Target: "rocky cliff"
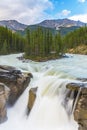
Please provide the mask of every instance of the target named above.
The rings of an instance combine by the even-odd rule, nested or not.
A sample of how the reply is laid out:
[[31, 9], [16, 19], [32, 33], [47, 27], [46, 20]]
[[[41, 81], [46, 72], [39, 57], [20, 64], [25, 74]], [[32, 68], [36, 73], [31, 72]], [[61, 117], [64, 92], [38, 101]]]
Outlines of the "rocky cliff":
[[7, 101], [9, 96], [10, 90], [5, 84], [1, 83], [0, 84], [0, 123], [4, 122], [7, 118], [7, 107], [6, 109]]
[[87, 83], [85, 82], [83, 83], [71, 83], [67, 85], [67, 88], [71, 90], [72, 91], [74, 91], [74, 104], [73, 102], [74, 106], [74, 111], [73, 112], [75, 121], [78, 121], [76, 122], [80, 125], [79, 126], [78, 130], [87, 130]]
[[9, 66], [0, 66], [0, 82], [4, 83], [4, 84], [10, 88], [9, 102], [10, 104], [14, 104], [17, 99], [22, 93], [26, 88], [28, 85], [30, 81], [30, 78], [33, 76], [29, 73], [27, 74], [23, 74], [21, 71]]
[[[8, 103], [9, 105], [13, 105], [19, 97], [24, 91], [28, 85], [30, 81], [31, 77], [32, 79], [32, 75], [31, 73], [25, 74], [24, 74], [19, 70], [16, 69], [16, 68], [8, 66], [0, 66], [0, 83], [1, 81], [0, 88], [0, 122], [2, 122], [6, 119], [7, 107], [6, 109], [7, 99], [8, 97]], [[9, 97], [8, 94], [8, 90], [10, 91], [9, 93]]]

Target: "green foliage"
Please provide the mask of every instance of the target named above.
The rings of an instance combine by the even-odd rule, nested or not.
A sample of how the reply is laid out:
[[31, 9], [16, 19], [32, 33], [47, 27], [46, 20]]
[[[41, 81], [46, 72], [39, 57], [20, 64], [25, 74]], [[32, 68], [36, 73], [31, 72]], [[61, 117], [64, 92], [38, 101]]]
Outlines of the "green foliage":
[[76, 48], [77, 46], [82, 45], [82, 44], [87, 45], [87, 27], [85, 26], [86, 27], [82, 27], [70, 33], [69, 33], [64, 37], [63, 42], [66, 48], [66, 49], [71, 48]]
[[0, 54], [7, 54], [19, 52], [23, 52], [24, 50], [24, 45], [25, 41], [24, 38], [22, 38], [19, 34], [15, 33], [8, 29], [6, 28], [8, 27], [0, 27]]
[[[82, 27], [69, 33], [63, 37], [60, 33], [56, 33], [55, 36], [49, 29], [43, 30], [43, 28], [39, 27], [34, 30], [29, 34], [28, 31], [26, 37], [28, 42], [26, 44], [26, 48], [27, 48], [25, 52], [25, 57], [30, 58], [36, 59], [38, 57], [42, 58], [42, 59], [46, 57], [56, 57], [60, 55], [60, 54], [62, 55], [65, 51], [66, 53], [67, 49], [75, 48], [80, 45], [85, 44], [83, 45], [87, 45], [87, 27], [85, 26], [86, 27]], [[31, 53], [26, 53], [29, 52]], [[28, 40], [29, 39], [31, 40]]]
[[80, 45], [85, 44], [83, 45], [87, 45], [87, 26], [80, 28], [72, 32], [71, 32], [64, 36], [61, 36], [60, 32], [56, 32], [55, 34], [49, 29], [48, 28], [36, 27], [36, 29], [34, 28], [32, 32], [28, 27], [26, 30], [26, 37], [21, 36], [17, 33], [15, 33], [10, 30], [6, 27], [0, 27], [0, 54], [7, 54], [21, 52], [25, 52], [25, 58], [29, 58], [34, 60], [36, 59], [40, 60], [43, 59], [49, 59], [53, 58], [53, 59], [58, 57], [65, 52], [66, 52], [66, 50], [71, 48], [75, 48]]
[[48, 56], [52, 57], [55, 56], [59, 56], [60, 53], [62, 53], [62, 45], [61, 47], [62, 43], [62, 39], [60, 34], [59, 33], [55, 35], [53, 35], [51, 31], [49, 29], [43, 30], [43, 28], [39, 27], [37, 29], [31, 32], [28, 30], [30, 29], [26, 30], [26, 39], [27, 43], [26, 41], [25, 52], [25, 57], [28, 58], [33, 58], [33, 56], [36, 60], [37, 57], [43, 57], [41, 58], [46, 57], [50, 57]]

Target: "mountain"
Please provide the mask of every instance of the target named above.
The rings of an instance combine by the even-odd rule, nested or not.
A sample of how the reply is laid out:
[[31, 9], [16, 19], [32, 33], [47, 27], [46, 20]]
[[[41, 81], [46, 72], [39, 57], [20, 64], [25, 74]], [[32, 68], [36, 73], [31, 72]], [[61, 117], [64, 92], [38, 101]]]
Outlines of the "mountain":
[[[48, 29], [49, 30], [53, 33], [51, 34], [55, 34], [54, 35], [59, 32], [62, 36], [66, 35], [66, 34], [79, 28], [81, 28], [79, 26], [65, 27], [61, 27], [59, 28], [61, 29], [57, 30], [53, 28], [50, 28], [41, 26], [42, 30], [44, 31]], [[16, 31], [23, 36], [26, 35], [26, 29], [29, 29], [31, 32], [37, 29], [39, 27], [37, 26], [41, 27], [38, 25], [30, 25], [23, 31]]]
[[0, 21], [0, 26], [3, 26], [8, 28], [14, 31], [18, 31], [18, 30], [22, 31], [25, 30], [26, 26], [27, 28], [27, 25], [17, 22], [19, 21], [13, 20], [2, 20], [4, 21]]
[[9, 20], [5, 21], [7, 20], [0, 21], [0, 26], [5, 26], [6, 28], [6, 26], [13, 31], [15, 31], [23, 35], [25, 35], [26, 31], [26, 27], [27, 28], [31, 29], [29, 30], [32, 31], [38, 28], [38, 26], [42, 27], [42, 29], [46, 29], [46, 28], [50, 30], [51, 32], [55, 34], [55, 33], [59, 32], [63, 35], [67, 34], [69, 32], [74, 30], [78, 28], [86, 25], [87, 24], [80, 21], [76, 21], [72, 20], [66, 18], [66, 19], [49, 20], [45, 20], [40, 23], [32, 25], [27, 25], [17, 22], [19, 21], [13, 20]]
[[23, 36], [26, 35], [26, 30], [29, 29], [31, 33], [33, 31], [34, 31], [38, 29], [38, 27], [42, 27], [40, 28], [45, 32], [47, 30], [51, 31], [53, 33], [51, 34], [56, 34], [58, 31], [52, 28], [44, 27], [37, 25], [31, 25], [27, 26], [27, 28], [23, 31], [16, 31]]
[[56, 28], [54, 29], [59, 30], [61, 26], [62, 27], [69, 27], [76, 26], [80, 27], [85, 26], [86, 23], [80, 22], [82, 21], [76, 21], [72, 20], [65, 18], [67, 19], [63, 19], [51, 20], [45, 20], [38, 24], [40, 26], [52, 28]]

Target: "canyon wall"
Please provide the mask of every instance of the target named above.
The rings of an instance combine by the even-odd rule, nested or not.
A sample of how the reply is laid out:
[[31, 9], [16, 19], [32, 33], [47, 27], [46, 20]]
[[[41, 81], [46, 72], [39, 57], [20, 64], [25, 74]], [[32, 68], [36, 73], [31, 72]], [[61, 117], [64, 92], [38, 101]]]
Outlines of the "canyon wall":
[[74, 103], [72, 104], [75, 104], [73, 114], [74, 114], [74, 118], [76, 122], [77, 122], [79, 126], [78, 130], [87, 130], [87, 83], [83, 82], [85, 83], [71, 83], [67, 85], [67, 88], [71, 90], [72, 91], [74, 91]]
[[7, 109], [6, 105], [14, 105], [14, 104], [19, 97], [24, 91], [29, 84], [31, 78], [33, 77], [31, 73], [27, 73], [25, 74], [13, 67], [9, 66], [0, 66], [0, 123], [1, 123], [6, 120], [7, 116]]

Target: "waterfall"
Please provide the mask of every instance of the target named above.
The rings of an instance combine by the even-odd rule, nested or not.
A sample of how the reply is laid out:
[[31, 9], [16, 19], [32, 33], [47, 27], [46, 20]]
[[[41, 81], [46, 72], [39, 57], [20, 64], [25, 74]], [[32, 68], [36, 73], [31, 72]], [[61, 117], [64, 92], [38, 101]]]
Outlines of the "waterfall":
[[66, 85], [69, 81], [65, 79], [59, 79], [56, 77], [51, 77], [47, 76], [49, 77], [43, 77], [37, 81], [38, 86], [37, 97], [34, 105], [32, 110], [31, 111], [30, 115], [27, 118], [26, 112], [27, 100], [29, 87], [27, 88], [23, 94], [16, 103], [12, 109], [11, 107], [8, 113], [8, 117], [10, 117], [7, 122], [1, 125], [2, 130], [6, 130], [4, 129], [11, 130], [9, 129], [15, 130], [16, 127], [16, 130], [29, 130], [27, 129], [34, 130], [70, 130], [77, 130], [77, 125], [72, 119], [70, 120], [66, 111], [62, 104], [62, 103], [67, 92]]
[[[30, 122], [32, 122], [31, 126], [32, 130], [39, 130], [37, 129], [44, 130], [55, 130], [53, 129], [62, 130], [77, 130], [77, 125], [74, 121], [70, 120], [69, 121], [68, 115], [65, 109], [62, 105], [62, 103], [66, 94], [67, 91], [66, 86], [66, 85], [69, 81], [61, 79], [50, 77], [46, 78], [44, 78], [40, 80], [38, 85], [42, 85], [42, 86], [38, 88], [37, 96], [36, 101], [32, 110], [29, 117], [28, 117]], [[35, 127], [32, 127], [33, 126]]]
[[[78, 56], [74, 56], [74, 58], [71, 57], [67, 59], [54, 60], [52, 61], [40, 63], [31, 61], [28, 63], [23, 63], [16, 58], [20, 55], [18, 54], [14, 55], [2, 56], [0, 58], [0, 64], [9, 65], [16, 67], [22, 71], [23, 72], [30, 72], [33, 74], [33, 78], [31, 82], [27, 88], [17, 101], [14, 106], [8, 109], [8, 120], [4, 123], [0, 125], [0, 129], [3, 130], [75, 130], [79, 129], [77, 124], [74, 120], [72, 114], [67, 112], [67, 111], [71, 111], [73, 102], [70, 99], [66, 104], [65, 98], [67, 94], [68, 90], [66, 88], [66, 84], [72, 82], [76, 77], [80, 77], [82, 75], [86, 76], [87, 74], [86, 62], [87, 57], [81, 58]], [[29, 90], [29, 89], [34, 87], [38, 87], [38, 90], [36, 94], [36, 99], [33, 107], [28, 117], [27, 114], [26, 114]], [[74, 111], [81, 90], [80, 90], [76, 99], [73, 110]], [[63, 106], [64, 102], [66, 105], [66, 107]], [[84, 65], [83, 60], [85, 60], [85, 64]], [[75, 64], [72, 66], [73, 63], [77, 63]], [[77, 61], [78, 58], [78, 63]], [[17, 63], [16, 65], [14, 64]], [[81, 66], [82, 63], [82, 68]]]
[[82, 87], [80, 87], [78, 91], [77, 97], [76, 97], [73, 108], [72, 113], [74, 113], [78, 100], [82, 89]]

